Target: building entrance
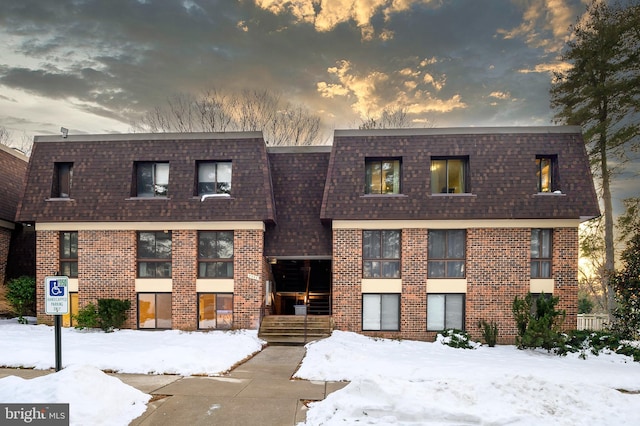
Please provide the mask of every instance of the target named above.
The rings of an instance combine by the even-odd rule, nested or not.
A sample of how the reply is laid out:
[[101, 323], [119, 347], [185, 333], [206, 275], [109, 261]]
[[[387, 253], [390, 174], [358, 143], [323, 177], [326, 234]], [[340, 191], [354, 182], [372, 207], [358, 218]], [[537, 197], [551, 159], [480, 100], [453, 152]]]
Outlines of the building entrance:
[[308, 315], [331, 315], [331, 260], [327, 259], [277, 259], [271, 266], [274, 284], [273, 295], [273, 313], [277, 315], [292, 315], [302, 312], [301, 307], [306, 306]]

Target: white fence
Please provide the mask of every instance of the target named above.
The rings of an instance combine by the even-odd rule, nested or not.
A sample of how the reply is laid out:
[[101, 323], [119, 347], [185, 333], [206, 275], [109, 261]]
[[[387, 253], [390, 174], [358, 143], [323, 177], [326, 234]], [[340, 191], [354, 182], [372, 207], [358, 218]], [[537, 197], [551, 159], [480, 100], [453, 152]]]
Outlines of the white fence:
[[591, 330], [596, 331], [603, 330], [605, 326], [608, 319], [608, 315], [604, 314], [577, 314], [577, 330]]

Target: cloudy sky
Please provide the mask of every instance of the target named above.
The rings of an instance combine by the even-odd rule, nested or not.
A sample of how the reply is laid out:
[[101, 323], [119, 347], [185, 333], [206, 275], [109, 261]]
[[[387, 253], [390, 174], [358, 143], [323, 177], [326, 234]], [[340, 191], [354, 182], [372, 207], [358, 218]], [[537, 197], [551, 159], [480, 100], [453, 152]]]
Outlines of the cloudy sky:
[[569, 26], [586, 11], [585, 0], [190, 0], [179, 1], [161, 0], [3, 0], [0, 4], [0, 124], [15, 133], [58, 134], [62, 125], [74, 133], [129, 132], [131, 120], [177, 93], [197, 93], [212, 88], [227, 90], [266, 88], [322, 117], [325, 129], [357, 127], [366, 116], [375, 116], [384, 108], [405, 108], [416, 127], [427, 123], [428, 127], [526, 125], [550, 125], [549, 90], [552, 70], [562, 67], [558, 56], [569, 34]]

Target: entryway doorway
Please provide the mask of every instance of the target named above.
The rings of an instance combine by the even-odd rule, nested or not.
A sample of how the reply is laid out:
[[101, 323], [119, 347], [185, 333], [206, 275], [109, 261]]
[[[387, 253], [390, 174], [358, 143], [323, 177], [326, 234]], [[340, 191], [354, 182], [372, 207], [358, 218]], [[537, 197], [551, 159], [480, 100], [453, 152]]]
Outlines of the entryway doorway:
[[273, 314], [278, 315], [290, 315], [301, 314], [301, 306], [306, 306], [306, 314], [311, 315], [331, 315], [331, 259], [307, 259], [275, 258], [270, 260], [273, 282]]

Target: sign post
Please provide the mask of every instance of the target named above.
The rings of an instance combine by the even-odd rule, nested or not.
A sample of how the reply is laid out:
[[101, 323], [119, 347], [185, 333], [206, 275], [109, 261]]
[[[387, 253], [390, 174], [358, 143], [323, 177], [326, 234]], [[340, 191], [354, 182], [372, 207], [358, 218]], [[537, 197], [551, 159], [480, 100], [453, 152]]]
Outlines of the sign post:
[[61, 316], [69, 313], [69, 294], [68, 277], [64, 276], [53, 276], [45, 278], [45, 313], [49, 315], [54, 315], [55, 341], [56, 372], [61, 370], [61, 330], [62, 320]]

